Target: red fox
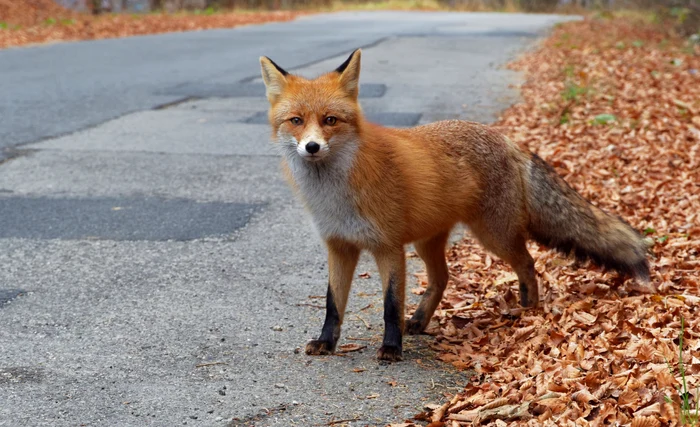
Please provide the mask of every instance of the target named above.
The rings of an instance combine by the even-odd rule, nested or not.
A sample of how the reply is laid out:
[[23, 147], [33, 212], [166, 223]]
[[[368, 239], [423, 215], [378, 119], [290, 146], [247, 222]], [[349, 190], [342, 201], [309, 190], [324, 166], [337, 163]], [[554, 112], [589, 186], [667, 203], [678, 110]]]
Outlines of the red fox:
[[[441, 121], [411, 128], [387, 128], [367, 121], [358, 102], [361, 49], [355, 50], [339, 68], [313, 79], [290, 74], [267, 57], [259, 57], [270, 108], [268, 114], [274, 144], [281, 150], [284, 176], [304, 204], [327, 248], [329, 272], [326, 316], [319, 339], [307, 343], [306, 355], [332, 354], [338, 341], [352, 279], [362, 249], [370, 252], [375, 258], [383, 286], [385, 327], [382, 346], [377, 351], [378, 360], [401, 361], [403, 333], [420, 334], [428, 324], [443, 295], [449, 276], [446, 261], [446, 247], [450, 230], [459, 223], [467, 226], [484, 247], [509, 264], [518, 275], [521, 306], [536, 307], [540, 298], [533, 260], [526, 247], [527, 238], [595, 263], [648, 283], [650, 275], [644, 240], [628, 223], [594, 206], [575, 191], [539, 156], [521, 150], [516, 144], [486, 125], [460, 120]], [[412, 317], [404, 324], [405, 274], [405, 245], [412, 243], [426, 266], [429, 285]]]

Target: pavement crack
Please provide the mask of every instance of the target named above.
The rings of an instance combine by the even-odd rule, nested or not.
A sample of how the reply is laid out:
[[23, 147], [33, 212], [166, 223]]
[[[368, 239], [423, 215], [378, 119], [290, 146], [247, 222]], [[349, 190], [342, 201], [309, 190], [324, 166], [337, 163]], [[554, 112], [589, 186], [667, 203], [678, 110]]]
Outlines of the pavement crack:
[[201, 99], [200, 97], [194, 96], [187, 96], [173, 101], [157, 105], [151, 109], [154, 110], [161, 110], [166, 109], [185, 103]]
[[33, 149], [17, 149], [13, 147], [9, 147], [2, 150], [0, 150], [0, 165], [1, 165], [19, 157], [31, 154], [38, 151]]
[[[376, 46], [392, 38], [391, 36], [386, 36], [378, 39], [372, 42], [363, 45], [359, 45], [353, 48], [326, 56], [319, 59], [298, 65], [294, 67], [289, 67], [289, 71], [293, 72], [300, 69], [312, 66], [317, 64], [334, 58], [347, 56], [355, 50], [359, 48], [362, 49], [368, 49]], [[260, 77], [260, 74], [255, 74], [255, 75], [247, 77], [239, 81], [239, 83], [248, 83], [252, 82]]]

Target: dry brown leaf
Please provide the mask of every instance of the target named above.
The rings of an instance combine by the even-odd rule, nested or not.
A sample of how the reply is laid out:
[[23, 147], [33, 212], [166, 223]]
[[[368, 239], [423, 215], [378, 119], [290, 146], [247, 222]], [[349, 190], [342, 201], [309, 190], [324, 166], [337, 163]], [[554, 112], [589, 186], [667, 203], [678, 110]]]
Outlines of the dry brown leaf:
[[651, 416], [642, 416], [640, 417], [636, 417], [632, 420], [631, 427], [660, 427], [661, 423], [659, 419], [655, 417]]
[[574, 393], [571, 395], [571, 399], [581, 404], [586, 403], [593, 402], [597, 401], [596, 397], [591, 394], [588, 390], [584, 389]]
[[533, 325], [526, 327], [517, 329], [514, 333], [512, 338], [516, 341], [518, 341], [526, 337], [532, 333], [536, 328], [538, 326]]
[[619, 395], [618, 400], [618, 404], [621, 406], [634, 406], [640, 399], [638, 393], [632, 390], [627, 390]]
[[665, 388], [670, 387], [675, 388], [675, 385], [678, 384], [675, 378], [671, 374], [668, 370], [664, 370], [657, 374], [655, 378], [657, 384], [659, 388]]
[[592, 325], [596, 323], [597, 317], [585, 312], [574, 312], [572, 316], [575, 320], [585, 325], [591, 326]]
[[659, 402], [656, 402], [646, 407], [640, 409], [633, 413], [635, 417], [654, 416], [659, 416], [660, 414], [661, 406]]
[[509, 403], [509, 399], [505, 398], [501, 398], [493, 401], [479, 408], [480, 410], [484, 410], [496, 408], [506, 405]]
[[343, 344], [338, 347], [338, 352], [341, 353], [346, 353], [351, 352], [358, 351], [367, 347], [366, 345], [362, 345], [354, 343], [351, 343], [347, 344]]
[[672, 400], [672, 402], [668, 402], [664, 401], [661, 405], [661, 415], [660, 419], [667, 421], [675, 421], [681, 419], [680, 412], [680, 397], [678, 397], [677, 400]]

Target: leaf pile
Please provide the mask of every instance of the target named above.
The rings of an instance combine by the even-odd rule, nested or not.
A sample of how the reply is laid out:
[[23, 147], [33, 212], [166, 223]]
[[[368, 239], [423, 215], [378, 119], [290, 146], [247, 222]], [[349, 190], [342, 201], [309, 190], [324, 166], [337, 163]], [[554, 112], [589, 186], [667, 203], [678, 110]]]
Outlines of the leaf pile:
[[15, 26], [33, 26], [44, 22], [48, 19], [66, 19], [74, 17], [75, 13], [64, 8], [59, 5], [53, 0], [0, 0], [0, 21]]
[[0, 0], [0, 48], [50, 42], [101, 39], [172, 32], [189, 31], [218, 28], [228, 28], [244, 25], [291, 20], [307, 12], [282, 11], [246, 13], [226, 12], [209, 14], [180, 13], [171, 15], [162, 13], [146, 14], [110, 14], [95, 16], [85, 13], [78, 13], [66, 10], [57, 5], [51, 0]]
[[[679, 372], [681, 317], [685, 320], [682, 354], [690, 407], [695, 407], [700, 379], [700, 138], [700, 48], [666, 37], [652, 26], [617, 18], [609, 20], [588, 19], [559, 26], [539, 48], [510, 64], [528, 78], [521, 91], [525, 101], [506, 110], [497, 125], [515, 141], [548, 161], [578, 192], [608, 212], [622, 217], [651, 240], [652, 290], [591, 264], [580, 264], [536, 244], [528, 244], [540, 278], [541, 306], [535, 310], [523, 310], [518, 303], [518, 280], [510, 267], [481, 249], [469, 236], [449, 251], [451, 283], [427, 333], [438, 335], [435, 345], [442, 360], [475, 373], [466, 389], [432, 414], [432, 426], [489, 425], [626, 425], [646, 427], [679, 425], [683, 377]], [[423, 275], [420, 286], [428, 285]]]

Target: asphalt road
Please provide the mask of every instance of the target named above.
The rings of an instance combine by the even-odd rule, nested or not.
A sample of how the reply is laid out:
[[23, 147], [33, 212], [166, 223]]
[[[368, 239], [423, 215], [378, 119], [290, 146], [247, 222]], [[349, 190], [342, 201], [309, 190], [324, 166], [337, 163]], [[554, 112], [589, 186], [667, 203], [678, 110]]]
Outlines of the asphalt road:
[[[381, 288], [373, 261], [364, 255], [357, 272], [369, 272], [371, 278], [355, 280], [340, 344], [361, 343], [368, 348], [348, 355], [311, 358], [303, 354], [304, 343], [321, 332], [327, 271], [322, 247], [301, 207], [282, 180], [263, 117], [267, 108], [259, 78], [258, 56], [267, 55], [286, 68], [311, 76], [337, 67], [355, 47], [363, 47], [361, 102], [370, 118], [387, 125], [406, 126], [452, 117], [491, 122], [499, 111], [517, 99], [517, 75], [498, 67], [532, 44], [561, 17], [536, 15], [413, 13], [378, 13], [321, 14], [286, 23], [221, 30], [0, 50], [0, 198], [0, 426], [259, 425], [263, 426], [324, 425], [334, 420], [353, 419], [344, 425], [383, 425], [415, 416], [425, 403], [444, 401], [444, 393], [459, 390], [467, 378], [434, 359], [429, 336], [407, 338], [403, 363], [380, 365], [374, 357], [382, 337]], [[409, 268], [413, 273], [422, 267], [413, 259]]]

